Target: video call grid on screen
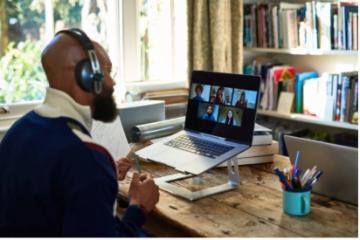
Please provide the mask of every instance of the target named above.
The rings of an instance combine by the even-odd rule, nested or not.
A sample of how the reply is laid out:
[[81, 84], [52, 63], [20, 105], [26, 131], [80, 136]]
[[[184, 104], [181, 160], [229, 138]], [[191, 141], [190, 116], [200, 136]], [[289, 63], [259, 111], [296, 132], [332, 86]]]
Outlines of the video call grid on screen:
[[256, 110], [258, 99], [258, 94], [260, 81], [259, 77], [254, 76], [231, 74], [215, 73], [194, 71], [192, 77], [192, 82], [190, 87], [189, 102], [185, 127], [188, 129], [212, 134], [240, 142], [251, 142], [252, 138], [248, 133], [253, 131]]

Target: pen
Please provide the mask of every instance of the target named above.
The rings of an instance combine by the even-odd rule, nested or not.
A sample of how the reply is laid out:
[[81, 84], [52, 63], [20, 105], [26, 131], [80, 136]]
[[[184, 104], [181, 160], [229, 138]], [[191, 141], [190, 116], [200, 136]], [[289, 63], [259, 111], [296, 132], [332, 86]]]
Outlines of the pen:
[[297, 150], [296, 156], [295, 163], [294, 163], [292, 175], [295, 176], [295, 171], [296, 171], [299, 159], [300, 152], [298, 151]]
[[138, 173], [142, 173], [141, 172], [140, 160], [138, 156], [134, 153], [133, 155], [136, 169], [138, 172]]
[[310, 171], [306, 177], [303, 182], [304, 183], [304, 187], [310, 178], [311, 179], [316, 172], [317, 170], [317, 166], [314, 166]]
[[301, 182], [304, 183], [305, 179], [309, 173], [310, 171], [310, 169], [307, 169], [301, 179]]
[[285, 189], [288, 190], [293, 190], [293, 189], [289, 184], [286, 179], [283, 173], [277, 168], [274, 169], [275, 172], [278, 176], [281, 182], [285, 185]]

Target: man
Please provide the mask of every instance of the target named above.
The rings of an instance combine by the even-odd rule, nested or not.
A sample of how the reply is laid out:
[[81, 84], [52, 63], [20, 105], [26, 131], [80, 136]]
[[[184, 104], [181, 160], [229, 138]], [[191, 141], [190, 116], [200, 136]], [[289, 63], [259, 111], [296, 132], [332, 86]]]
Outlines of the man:
[[192, 100], [203, 102], [204, 102], [204, 100], [201, 95], [202, 95], [203, 90], [203, 86], [201, 84], [197, 84], [195, 87], [195, 92], [196, 96], [195, 97], [194, 96]]
[[202, 120], [213, 121], [215, 122], [216, 120], [213, 114], [213, 107], [212, 105], [208, 105], [207, 110], [207, 112], [202, 116]]
[[134, 174], [129, 190], [130, 202], [121, 221], [116, 215], [116, 198], [118, 191], [117, 177], [123, 180], [130, 166], [129, 159], [123, 158], [115, 163], [106, 149], [92, 142], [90, 133], [92, 118], [106, 122], [114, 120], [116, 116], [116, 107], [112, 95], [115, 83], [110, 76], [112, 64], [104, 49], [98, 43], [92, 42], [104, 77], [103, 89], [100, 94], [87, 91], [80, 87], [75, 72], [81, 61], [89, 57], [80, 41], [69, 34], [59, 33], [43, 51], [42, 62], [49, 84], [44, 102], [41, 106], [30, 112], [16, 122], [7, 133], [0, 146], [0, 236], [142, 236], [141, 226], [145, 223], [146, 216], [155, 206], [159, 197], [158, 188], [149, 174]]

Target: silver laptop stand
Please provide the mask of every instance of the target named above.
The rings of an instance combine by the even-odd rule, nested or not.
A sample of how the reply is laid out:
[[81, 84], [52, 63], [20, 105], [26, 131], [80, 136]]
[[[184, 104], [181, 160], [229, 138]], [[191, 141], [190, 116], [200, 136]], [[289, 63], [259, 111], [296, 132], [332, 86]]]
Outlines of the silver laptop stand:
[[229, 178], [227, 183], [212, 187], [196, 191], [191, 191], [185, 188], [181, 187], [171, 184], [173, 182], [189, 178], [201, 178], [201, 175], [185, 174], [179, 173], [161, 177], [154, 179], [159, 188], [163, 190], [173, 194], [187, 199], [192, 201], [212, 195], [220, 193], [231, 190], [237, 188], [240, 184], [240, 177], [238, 167], [238, 162], [235, 156], [233, 158], [227, 161], [228, 175]]

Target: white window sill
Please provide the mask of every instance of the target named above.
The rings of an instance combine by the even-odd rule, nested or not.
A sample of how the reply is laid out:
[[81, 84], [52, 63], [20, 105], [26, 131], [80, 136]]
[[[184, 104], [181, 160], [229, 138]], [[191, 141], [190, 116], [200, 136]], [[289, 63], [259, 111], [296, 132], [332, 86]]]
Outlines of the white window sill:
[[129, 91], [135, 90], [139, 92], [143, 92], [161, 90], [169, 89], [174, 88], [187, 88], [188, 86], [188, 82], [186, 81], [163, 82], [161, 82], [163, 81], [144, 81], [140, 82], [134, 82], [126, 83], [125, 86], [126, 90]]

